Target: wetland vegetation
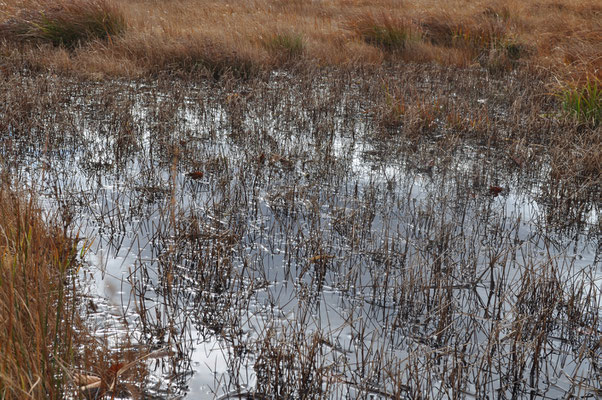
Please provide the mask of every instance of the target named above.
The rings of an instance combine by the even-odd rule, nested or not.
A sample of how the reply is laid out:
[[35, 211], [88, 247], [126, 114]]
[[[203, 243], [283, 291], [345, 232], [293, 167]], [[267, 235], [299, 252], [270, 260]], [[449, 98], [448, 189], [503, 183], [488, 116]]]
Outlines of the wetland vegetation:
[[602, 394], [602, 220], [600, 216], [602, 172], [600, 61], [602, 8], [596, 2], [394, 1], [210, 1], [0, 0], [0, 106], [1, 230], [0, 398], [304, 399], [597, 398]]

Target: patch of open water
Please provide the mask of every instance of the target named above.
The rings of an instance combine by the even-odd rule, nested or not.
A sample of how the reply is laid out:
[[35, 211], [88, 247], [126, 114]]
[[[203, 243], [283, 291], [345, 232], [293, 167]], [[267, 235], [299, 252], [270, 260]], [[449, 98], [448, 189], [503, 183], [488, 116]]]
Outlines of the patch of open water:
[[414, 149], [401, 138], [373, 138], [371, 122], [350, 104], [323, 108], [328, 89], [309, 99], [299, 99], [294, 90], [241, 105], [243, 94], [233, 92], [219, 103], [208, 90], [192, 90], [178, 103], [155, 92], [129, 95], [125, 106], [107, 115], [92, 108], [76, 113], [73, 144], [41, 154], [42, 148], [18, 161], [19, 176], [41, 194], [48, 207], [73, 220], [72, 231], [92, 241], [81, 278], [89, 284], [98, 325], [107, 324], [117, 343], [126, 319], [129, 336], [156, 349], [167, 347], [178, 356], [150, 362], [155, 368], [146, 384], [148, 393], [161, 398], [243, 398], [248, 393], [265, 393], [271, 398], [307, 396], [335, 398], [378, 398], [422, 396], [428, 398], [503, 396], [558, 398], [570, 394], [593, 397], [600, 382], [600, 356], [602, 285], [599, 201], [584, 201], [578, 220], [564, 227], [557, 219], [563, 218], [545, 202], [545, 168], [530, 177], [504, 167], [504, 161], [487, 149], [467, 145]]

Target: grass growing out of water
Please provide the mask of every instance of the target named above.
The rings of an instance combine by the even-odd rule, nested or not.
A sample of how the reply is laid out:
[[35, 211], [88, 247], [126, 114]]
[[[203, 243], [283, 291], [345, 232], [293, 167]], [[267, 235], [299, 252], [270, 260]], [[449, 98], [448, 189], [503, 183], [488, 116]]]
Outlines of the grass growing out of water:
[[56, 46], [62, 45], [69, 48], [73, 48], [85, 42], [96, 39], [107, 40], [122, 33], [125, 29], [125, 20], [123, 16], [115, 5], [105, 0], [43, 1], [34, 2], [0, 26], [0, 36], [11, 38], [21, 41], [49, 42]]
[[[399, 69], [354, 71], [351, 86], [348, 72], [281, 74], [270, 81], [224, 79], [204, 85], [185, 79], [157, 79], [153, 89], [120, 81], [98, 84], [32, 75], [0, 82], [6, 101], [0, 104], [0, 145], [15, 176], [40, 172], [31, 166], [31, 154], [54, 154], [37, 189], [72, 213], [74, 222], [88, 235], [90, 224], [100, 254], [126, 254], [142, 261], [120, 266], [137, 271], [131, 278], [139, 325], [127, 316], [132, 340], [142, 337], [141, 347], [132, 342], [131, 353], [111, 356], [111, 337], [102, 345], [86, 345], [82, 358], [83, 374], [108, 392], [117, 381], [148, 389], [146, 349], [165, 349], [164, 382], [185, 392], [198, 385], [189, 376], [216, 376], [214, 397], [297, 398], [445, 398], [466, 392], [478, 399], [496, 393], [512, 399], [538, 392], [557, 398], [595, 393], [600, 334], [600, 305], [594, 266], [585, 269], [555, 244], [580, 235], [575, 252], [593, 261], [592, 246], [586, 238], [599, 194], [599, 162], [581, 149], [596, 149], [595, 130], [569, 123], [550, 124], [538, 116], [556, 106], [540, 94], [550, 92], [544, 82], [520, 71], [512, 76], [493, 80], [485, 69], [457, 74], [444, 67], [409, 64]], [[194, 366], [197, 337], [190, 338], [192, 325], [200, 338], [221, 341], [227, 373], [213, 375], [212, 367]], [[509, 198], [533, 195], [542, 212], [534, 217], [514, 212]], [[102, 301], [87, 307], [93, 318], [106, 316]], [[132, 362], [140, 369], [127, 377], [116, 375]], [[567, 375], [572, 379], [557, 390], [550, 383]], [[560, 141], [557, 155], [545, 147], [553, 139]], [[117, 179], [124, 184], [116, 192], [106, 186]], [[257, 377], [254, 385], [245, 379], [251, 372]], [[552, 177], [554, 169], [568, 175]]]
[[63, 372], [56, 360], [69, 358], [76, 340], [72, 335], [72, 305], [68, 298], [71, 292], [67, 278], [68, 271], [73, 265], [75, 250], [73, 243], [60, 230], [47, 226], [42, 220], [39, 211], [32, 202], [2, 186], [0, 192], [0, 228], [2, 233], [0, 239], [0, 350], [0, 399], [34, 398], [39, 399], [62, 399], [65, 382]]
[[[597, 394], [600, 344], [599, 295], [586, 271], [580, 274], [570, 251], [552, 249], [578, 231], [586, 261], [599, 209], [601, 150], [597, 129], [547, 118], [562, 107], [575, 118], [600, 125], [600, 88], [595, 14], [602, 11], [589, 0], [562, 3], [544, 0], [536, 7], [515, 1], [502, 8], [488, 0], [474, 2], [421, 0], [401, 6], [398, 0], [307, 2], [221, 0], [158, 2], [0, 0], [0, 153], [16, 174], [36, 180], [40, 168], [31, 165], [32, 154], [52, 154], [39, 190], [105, 242], [108, 254], [126, 251], [138, 260], [131, 275], [141, 325], [129, 329], [143, 336], [142, 349], [162, 348], [172, 368], [161, 376], [186, 392], [193, 366], [188, 327], [226, 343], [228, 369], [215, 391], [266, 398], [337, 398], [375, 395], [388, 398], [447, 398], [469, 393], [473, 398], [536, 396], [562, 381], [558, 396]], [[145, 388], [146, 360], [155, 357], [132, 344], [130, 353], [111, 354], [112, 342], [86, 343], [82, 357], [71, 352], [75, 311], [65, 283], [73, 250], [62, 234], [42, 225], [33, 206], [1, 190], [0, 246], [1, 257], [0, 350], [11, 349], [0, 356], [0, 398], [63, 398], [63, 385], [77, 376], [92, 379], [105, 394], [126, 383]], [[577, 80], [573, 68], [598, 78], [549, 102], [551, 70]], [[37, 73], [45, 71], [152, 78], [150, 85], [118, 80], [95, 83]], [[102, 3], [113, 9], [121, 27], [109, 34], [108, 17], [86, 19], [84, 9]], [[541, 212], [526, 221], [506, 207], [512, 198], [538, 203]], [[319, 311], [325, 303], [344, 311], [340, 322], [321, 324], [335, 314]], [[276, 75], [264, 72], [293, 64], [300, 67]], [[258, 380], [251, 388], [244, 376], [252, 367]], [[93, 316], [105, 312], [91, 301], [87, 311]], [[583, 40], [571, 40], [570, 33], [578, 25]], [[84, 372], [67, 371], [75, 359]], [[217, 80], [198, 82], [207, 71]], [[105, 182], [121, 182], [117, 193]], [[120, 375], [132, 364], [130, 379]]]
[[585, 84], [578, 86], [568, 87], [563, 90], [561, 94], [562, 104], [564, 111], [575, 119], [582, 122], [590, 124], [594, 126], [598, 126], [602, 120], [602, 84], [596, 80], [588, 80]]

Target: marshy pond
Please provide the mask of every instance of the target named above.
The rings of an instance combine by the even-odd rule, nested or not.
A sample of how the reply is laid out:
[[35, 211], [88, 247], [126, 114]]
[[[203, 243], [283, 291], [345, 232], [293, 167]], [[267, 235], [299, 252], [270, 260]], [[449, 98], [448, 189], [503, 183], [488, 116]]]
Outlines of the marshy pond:
[[[36, 192], [49, 216], [79, 239], [83, 264], [73, 278], [85, 294], [79, 300], [83, 320], [98, 340], [82, 351], [80, 363], [91, 373], [111, 356], [140, 358], [137, 368], [121, 376], [126, 388], [117, 397], [169, 399], [409, 398], [595, 398], [601, 394], [602, 366], [602, 253], [599, 185], [587, 185], [587, 177], [568, 181], [553, 178], [547, 153], [539, 147], [504, 138], [494, 128], [485, 134], [466, 137], [448, 128], [436, 117], [417, 127], [414, 137], [384, 127], [374, 95], [362, 86], [367, 77], [321, 76], [298, 78], [273, 72], [267, 80], [191, 84], [176, 79], [142, 82], [80, 83], [49, 77], [21, 77], [17, 89], [8, 90], [0, 130], [3, 179]], [[490, 109], [501, 121], [509, 117], [509, 79], [461, 83], [433, 74], [415, 78], [416, 90]]]

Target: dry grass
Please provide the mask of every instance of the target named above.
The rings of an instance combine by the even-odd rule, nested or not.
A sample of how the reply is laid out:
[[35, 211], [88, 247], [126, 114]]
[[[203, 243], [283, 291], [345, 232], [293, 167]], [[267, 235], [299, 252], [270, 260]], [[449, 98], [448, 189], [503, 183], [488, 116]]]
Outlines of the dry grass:
[[[507, 71], [526, 62], [550, 69], [553, 74], [579, 81], [593, 77], [601, 78], [602, 8], [596, 0], [564, 1], [543, 0], [535, 4], [516, 1], [505, 2], [482, 0], [468, 3], [457, 0], [442, 3], [437, 1], [402, 2], [390, 0], [366, 1], [343, 0], [308, 2], [287, 2], [276, 0], [243, 1], [239, 0], [218, 1], [181, 0], [168, 2], [152, 1], [80, 0], [76, 2], [60, 2], [58, 8], [48, 1], [3, 0], [0, 25], [8, 42], [1, 51], [8, 61], [13, 41], [22, 41], [23, 37], [40, 39], [38, 24], [23, 16], [45, 16], [41, 9], [52, 9], [58, 26], [71, 23], [78, 10], [107, 9], [119, 26], [116, 32], [121, 34], [108, 40], [49, 40], [56, 45], [62, 43], [75, 48], [66, 54], [60, 49], [21, 49], [19, 55], [36, 67], [98, 75], [138, 76], [159, 71], [235, 70], [246, 74], [254, 69], [278, 67], [289, 63], [291, 54], [310, 65], [374, 65], [386, 59], [393, 61], [437, 62], [445, 65], [466, 66], [478, 63], [496, 71]], [[84, 38], [104, 36], [85, 32]], [[17, 27], [28, 28], [25, 36]], [[80, 31], [90, 31], [80, 25]]]
[[395, 52], [400, 51], [406, 48], [409, 41], [420, 39], [419, 33], [416, 27], [412, 26], [411, 22], [398, 18], [394, 18], [384, 13], [377, 15], [369, 13], [360, 15], [356, 18], [351, 20], [349, 24], [349, 29], [355, 32], [366, 43], [382, 49], [389, 52]]
[[48, 227], [42, 222], [39, 211], [31, 200], [26, 200], [23, 196], [10, 191], [3, 185], [0, 189], [0, 226], [1, 230], [0, 249], [2, 256], [0, 260], [0, 349], [0, 397], [4, 399], [18, 399], [31, 398], [63, 399], [64, 375], [56, 360], [69, 358], [76, 339], [72, 335], [73, 305], [69, 298], [71, 291], [67, 277], [68, 271], [73, 265], [75, 247], [72, 242], [61, 231]]
[[0, 38], [21, 42], [49, 42], [56, 46], [64, 46], [68, 48], [73, 48], [91, 40], [111, 40], [112, 36], [118, 35], [125, 29], [125, 22], [123, 16], [115, 5], [104, 0], [52, 1], [25, 1], [9, 15], [11, 15], [0, 27]]
[[64, 230], [50, 226], [42, 220], [40, 211], [32, 200], [23, 193], [16, 193], [3, 184], [0, 190], [0, 305], [0, 399], [63, 399], [79, 386], [79, 394], [85, 397], [102, 398], [106, 394], [128, 393], [135, 396], [138, 392], [135, 383], [143, 383], [148, 373], [141, 361], [157, 355], [130, 344], [127, 338], [121, 340], [116, 348], [92, 336], [89, 325], [82, 321], [77, 286], [73, 281], [72, 274], [78, 252], [74, 241], [65, 235]]
[[[599, 340], [599, 304], [578, 281], [564, 282], [563, 263], [551, 256], [541, 259], [535, 249], [517, 245], [518, 227], [504, 230], [506, 215], [465, 225], [465, 215], [478, 215], [510, 191], [540, 194], [545, 219], [544, 234], [584, 223], [601, 187], [600, 84], [602, 77], [602, 8], [597, 0], [520, 2], [487, 0], [465, 1], [332, 0], [300, 1], [270, 0], [130, 0], [0, 0], [0, 128], [3, 163], [29, 165], [24, 153], [81, 155], [82, 164], [55, 171], [57, 178], [78, 168], [99, 178], [125, 170], [132, 157], [141, 160], [144, 172], [126, 181], [133, 203], [117, 205], [112, 214], [75, 210], [62, 196], [90, 205], [106, 196], [104, 189], [85, 192], [78, 186], [55, 196], [66, 217], [88, 212], [115, 237], [150, 204], [157, 202], [159, 232], [156, 237], [159, 289], [169, 301], [160, 308], [145, 308], [144, 293], [138, 297], [142, 328], [161, 348], [168, 343], [174, 365], [186, 357], [185, 330], [177, 330], [181, 311], [176, 305], [194, 303], [191, 319], [216, 335], [222, 335], [235, 352], [254, 354], [258, 396], [325, 398], [342, 384], [360, 392], [399, 398], [424, 398], [440, 381], [458, 393], [476, 387], [476, 399], [498, 391], [516, 397], [543, 374], [539, 368], [561, 371], [546, 354], [547, 346], [597, 367]], [[99, 341], [78, 335], [78, 348], [72, 330], [81, 326], [68, 275], [75, 251], [63, 231], [45, 227], [35, 206], [2, 188], [0, 192], [0, 280], [0, 398], [64, 398], [65, 387], [89, 377], [96, 385], [88, 395], [116, 395], [143, 386], [148, 372], [142, 361], [154, 354], [132, 345], [115, 352], [111, 340]], [[282, 237], [268, 232], [269, 245], [295, 249], [286, 273], [302, 284], [295, 298], [301, 305], [292, 325], [261, 326], [254, 341], [249, 341], [239, 320], [252, 304], [247, 293], [262, 291], [268, 281], [262, 260], [239, 268], [233, 249], [243, 255], [251, 236], [244, 233], [265, 201], [254, 195], [259, 187]], [[384, 324], [367, 319], [360, 309], [346, 321], [363, 350], [348, 365], [327, 328], [321, 331], [304, 319], [303, 303], [311, 304], [336, 273], [340, 290], [363, 302], [361, 269], [371, 274], [371, 302], [394, 305]], [[349, 160], [332, 150], [338, 123], [348, 132], [366, 132], [375, 145], [363, 155], [378, 158], [378, 168], [403, 162], [402, 176], [424, 176], [436, 194], [419, 204], [409, 202], [414, 183], [395, 180], [361, 186], [361, 203], [357, 194], [330, 202], [328, 194], [350, 171]], [[219, 155], [182, 124], [182, 111], [192, 112], [199, 132], [221, 133], [245, 152], [242, 158]], [[388, 354], [387, 342], [373, 342], [370, 332], [373, 321], [392, 342], [404, 337], [414, 344], [404, 359]], [[155, 78], [149, 87], [117, 81], [99, 83], [65, 79], [36, 71], [89, 77]], [[204, 209], [211, 221], [186, 205], [176, 183], [183, 182], [183, 193], [211, 190]], [[88, 120], [102, 142], [102, 156], [89, 158], [82, 122]], [[398, 208], [383, 213], [381, 233], [369, 228], [378, 212], [389, 203], [384, 194], [398, 198]], [[468, 170], [462, 157], [461, 142], [478, 149], [480, 158]], [[276, 69], [292, 69], [295, 74], [274, 74], [269, 84], [253, 76]], [[219, 84], [192, 82], [190, 78], [232, 76], [252, 79], [222, 79]], [[147, 130], [153, 157], [141, 153]], [[341, 373], [330, 359], [339, 355], [348, 372]], [[499, 387], [497, 377], [508, 377], [515, 388]], [[482, 237], [493, 229], [492, 246], [482, 246]], [[290, 187], [273, 184], [275, 176], [289, 178]], [[284, 145], [283, 140], [298, 140], [307, 148]], [[146, 104], [144, 118], [138, 116], [137, 103]], [[422, 227], [419, 231], [399, 231], [399, 226]], [[243, 357], [233, 354], [231, 372]], [[325, 209], [333, 228], [323, 226]], [[94, 109], [91, 116], [74, 99]], [[55, 189], [75, 184], [58, 180]]]

